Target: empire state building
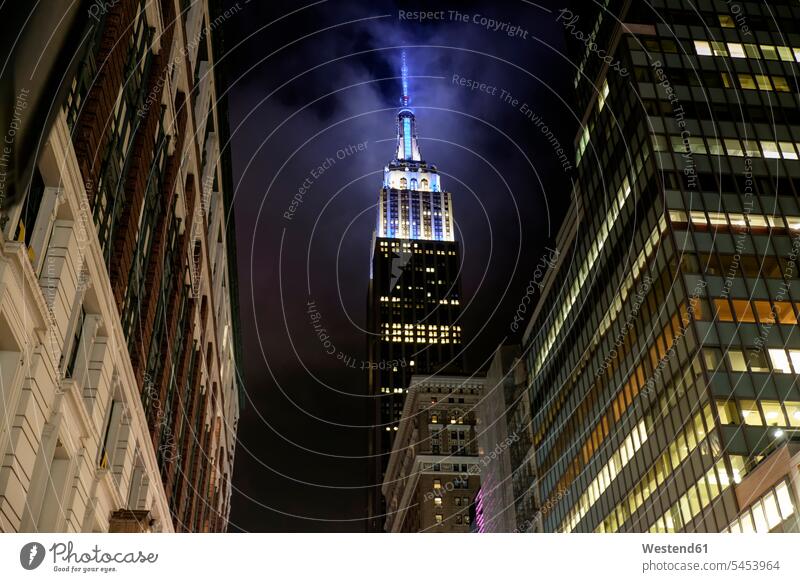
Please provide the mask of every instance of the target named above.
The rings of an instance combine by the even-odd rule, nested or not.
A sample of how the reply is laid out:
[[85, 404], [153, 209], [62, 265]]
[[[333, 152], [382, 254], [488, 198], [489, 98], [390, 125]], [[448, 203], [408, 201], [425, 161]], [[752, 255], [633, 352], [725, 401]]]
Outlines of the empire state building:
[[373, 428], [370, 435], [369, 530], [382, 531], [384, 508], [380, 490], [411, 376], [415, 374], [459, 373], [463, 371], [462, 342], [460, 321], [461, 304], [459, 243], [455, 240], [452, 195], [444, 189], [436, 166], [423, 160], [418, 140], [415, 114], [410, 105], [408, 72], [404, 53], [402, 71], [403, 94], [396, 120], [397, 136], [395, 157], [384, 169], [383, 184], [379, 192], [377, 223], [373, 246], [368, 306], [369, 393]]

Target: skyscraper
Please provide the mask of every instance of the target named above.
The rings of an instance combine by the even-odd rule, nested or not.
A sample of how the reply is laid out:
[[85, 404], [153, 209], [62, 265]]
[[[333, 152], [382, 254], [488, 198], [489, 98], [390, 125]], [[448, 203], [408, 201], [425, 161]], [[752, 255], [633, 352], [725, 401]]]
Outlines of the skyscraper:
[[574, 211], [580, 225], [558, 250], [566, 257], [553, 272], [524, 339], [533, 422], [532, 452], [544, 531], [783, 531], [796, 529], [797, 481], [791, 464], [797, 450], [785, 443], [800, 425], [800, 338], [796, 332], [800, 308], [800, 116], [796, 73], [800, 54], [800, 9], [796, 2], [742, 3], [659, 1], [648, 3], [607, 1], [600, 10], [581, 3], [557, 15], [570, 38], [578, 39], [576, 86], [583, 124], [576, 138], [577, 174]]
[[436, 166], [423, 160], [418, 140], [415, 113], [411, 106], [408, 70], [403, 53], [401, 107], [397, 115], [397, 137], [395, 157], [385, 168], [383, 184], [379, 194], [377, 225], [372, 252], [370, 286], [368, 296], [368, 341], [370, 410], [373, 424], [370, 437], [369, 529], [374, 532], [383, 530], [383, 505], [380, 489], [412, 374], [429, 374], [441, 371], [458, 374], [462, 369], [460, 309], [461, 301], [459, 270], [460, 266], [459, 244], [455, 239], [452, 195], [443, 189]]
[[516, 516], [511, 467], [512, 446], [524, 438], [524, 434], [510, 431], [505, 414], [514, 395], [516, 368], [519, 363], [519, 346], [511, 344], [498, 346], [486, 375], [483, 394], [478, 403], [478, 417], [477, 436], [480, 454], [489, 461], [481, 466], [480, 478], [481, 484], [480, 505], [475, 508], [481, 510], [485, 518], [479, 525], [478, 532], [513, 532], [516, 527]]
[[386, 532], [413, 532], [468, 533], [471, 523], [470, 508], [475, 502], [481, 483], [481, 470], [487, 463], [481, 460], [478, 443], [479, 405], [483, 395], [484, 379], [479, 377], [437, 375], [412, 377], [382, 490], [387, 501]]

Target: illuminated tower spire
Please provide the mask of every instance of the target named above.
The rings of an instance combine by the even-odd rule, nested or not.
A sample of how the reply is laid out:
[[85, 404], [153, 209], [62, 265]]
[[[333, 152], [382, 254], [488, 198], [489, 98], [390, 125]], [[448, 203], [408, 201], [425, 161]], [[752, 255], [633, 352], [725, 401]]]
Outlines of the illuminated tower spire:
[[401, 108], [398, 114], [397, 133], [397, 152], [396, 159], [399, 161], [421, 161], [420, 153], [417, 140], [416, 127], [416, 120], [413, 110], [409, 108], [410, 100], [408, 70], [405, 51], [403, 51], [402, 56], [401, 76], [402, 84]]
[[416, 120], [414, 112], [410, 107], [409, 75], [405, 52], [403, 52], [401, 69], [402, 91], [400, 102], [401, 106], [397, 116], [397, 139], [396, 158], [385, 167], [378, 221], [378, 236], [390, 238], [449, 241], [454, 241], [454, 230], [451, 194], [442, 190], [440, 176], [436, 166], [422, 160], [419, 149], [416, 128]]
[[401, 106], [405, 108], [409, 106], [408, 74], [408, 69], [406, 59], [406, 55], [405, 51], [402, 51], [402, 64], [401, 69], [402, 87]]

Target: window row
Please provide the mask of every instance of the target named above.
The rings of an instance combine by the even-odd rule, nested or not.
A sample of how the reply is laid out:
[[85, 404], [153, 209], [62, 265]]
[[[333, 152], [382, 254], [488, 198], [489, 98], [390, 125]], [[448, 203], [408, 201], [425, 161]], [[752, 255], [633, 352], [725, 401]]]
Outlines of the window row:
[[[663, 73], [673, 86], [680, 86], [701, 87], [707, 89], [733, 89], [785, 92], [792, 92], [796, 89], [792, 86], [792, 79], [781, 75], [738, 73], [733, 73], [725, 71], [708, 71], [677, 68], [669, 68]], [[634, 67], [634, 76], [638, 82], [660, 84], [663, 77], [654, 73], [649, 67]], [[685, 108], [689, 117], [695, 118], [693, 109], [698, 106], [696, 101], [692, 110]], [[748, 117], [748, 112], [738, 108], [738, 115]], [[671, 104], [664, 107], [663, 111], [667, 113], [673, 109]], [[719, 121], [726, 120], [724, 116], [715, 116]], [[652, 111], [652, 106], [647, 106], [648, 113]], [[710, 104], [703, 103], [709, 110]], [[665, 99], [662, 103], [669, 103]], [[659, 113], [650, 113], [656, 115]]]
[[782, 76], [759, 74], [754, 75], [738, 73], [735, 79], [731, 77], [727, 72], [721, 72], [722, 83], [725, 88], [740, 88], [744, 90], [755, 90], [785, 92], [791, 92], [791, 89], [786, 78]]
[[[767, 373], [771, 371], [775, 373], [793, 374], [800, 373], [800, 350], [789, 349], [769, 348], [765, 352], [759, 349], [752, 349], [745, 351], [737, 349], [728, 349], [725, 354], [725, 361], [727, 361], [729, 372], [744, 372]], [[707, 369], [712, 372], [717, 371], [720, 365], [722, 351], [717, 348], [705, 348], [703, 352]]]
[[[788, 258], [771, 255], [764, 256], [717, 253], [697, 253], [685, 252], [680, 257], [680, 272], [690, 274], [703, 274], [727, 277], [745, 277], [755, 279], [773, 278], [789, 280], [800, 277], [800, 270], [795, 262]], [[673, 257], [670, 264], [675, 268], [675, 258]]]
[[694, 41], [695, 50], [699, 56], [718, 56], [722, 57], [729, 56], [735, 58], [747, 58], [791, 62], [800, 62], [800, 48], [796, 47], [767, 45], [763, 44], [745, 44], [728, 42], [708, 41]]
[[[714, 312], [711, 317], [723, 322], [753, 323], [758, 322], [766, 324], [797, 324], [797, 317], [793, 308], [793, 303], [788, 301], [782, 301], [752, 300], [752, 301], [737, 299], [730, 300], [725, 298], [713, 299]], [[794, 303], [795, 307], [800, 311], [800, 303]]]
[[457, 413], [449, 415], [445, 413], [441, 414], [436, 413], [430, 416], [429, 424], [434, 425], [438, 425], [449, 422], [451, 424], [464, 424], [464, 418]]
[[781, 402], [773, 400], [729, 400], [716, 400], [716, 406], [719, 416], [722, 425], [736, 425], [794, 427], [800, 427], [800, 401], [787, 401]]
[[[457, 477], [443, 487], [448, 490], [453, 489], [469, 489], [468, 477]], [[443, 488], [442, 483], [440, 479], [434, 479], [433, 482], [434, 495], [440, 495]], [[466, 464], [460, 464], [461, 472], [466, 474], [471, 471]], [[438, 463], [432, 466], [433, 471], [439, 471], [441, 467]], [[453, 471], [459, 471], [459, 464], [453, 464]], [[426, 469], [427, 465], [426, 464], [422, 470], [431, 470], [431, 469]], [[473, 470], [477, 470], [477, 466], [473, 466]], [[450, 467], [446, 463], [444, 467]]]
[[[465, 506], [463, 507], [469, 506], [469, 497], [454, 496], [453, 501], [456, 506]], [[434, 497], [434, 505], [438, 506], [442, 506], [443, 502], [443, 498], [439, 496]]]
[[798, 152], [800, 148], [800, 144], [787, 141], [778, 142], [765, 140], [740, 140], [736, 138], [726, 138], [720, 139], [712, 137], [694, 136], [683, 137], [679, 135], [668, 136], [660, 134], [652, 134], [653, 148], [656, 152], [671, 151], [683, 154], [688, 152], [700, 154], [723, 155], [738, 157], [796, 160], [800, 159]]
[[669, 210], [670, 220], [674, 223], [690, 224], [697, 226], [725, 227], [729, 226], [741, 228], [762, 229], [780, 228], [795, 231], [800, 230], [800, 216], [778, 216], [747, 213], [710, 212], [698, 211]]
[[768, 533], [790, 518], [795, 515], [796, 509], [791, 497], [790, 491], [786, 481], [782, 481], [777, 487], [772, 488], [755, 503], [743, 510], [738, 518], [731, 523], [729, 527], [724, 530], [725, 533]]
[[[469, 515], [463, 515], [459, 514], [459, 515], [454, 516], [455, 524], [458, 525], [470, 525], [470, 519]], [[438, 525], [442, 524], [443, 520], [443, 515], [438, 513], [435, 516], [435, 520]]]

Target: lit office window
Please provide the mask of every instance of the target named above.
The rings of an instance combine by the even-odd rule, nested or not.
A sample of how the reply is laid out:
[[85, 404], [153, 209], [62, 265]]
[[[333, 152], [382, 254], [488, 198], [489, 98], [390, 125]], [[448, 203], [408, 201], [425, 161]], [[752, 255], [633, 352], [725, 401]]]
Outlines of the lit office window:
[[784, 404], [786, 411], [788, 417], [789, 425], [793, 427], [800, 427], [800, 402], [790, 402], [786, 401]]
[[730, 56], [736, 58], [746, 58], [745, 50], [742, 44], [736, 43], [728, 43], [728, 48], [730, 52]]
[[714, 56], [727, 56], [728, 52], [725, 43], [721, 42], [713, 41], [710, 44]]
[[739, 83], [742, 89], [749, 90], [753, 90], [757, 89], [757, 87], [754, 78], [749, 74], [738, 74]]
[[735, 24], [734, 20], [732, 16], [727, 14], [719, 14], [718, 19], [721, 27], [726, 28], [735, 28]]
[[785, 520], [792, 516], [795, 512], [795, 508], [790, 495], [786, 482], [782, 482], [775, 490], [775, 492], [779, 508], [784, 520]]
[[798, 155], [792, 142], [779, 142], [779, 144], [783, 159], [789, 159], [796, 160], [798, 159]]
[[770, 360], [775, 371], [785, 373], [792, 373], [792, 368], [786, 351], [782, 349], [769, 349], [768, 351]]
[[761, 75], [759, 74], [754, 76], [759, 89], [766, 91], [772, 91], [772, 86], [770, 81], [770, 77], [767, 75]]
[[738, 425], [740, 424], [735, 404], [733, 400], [727, 400], [725, 401], [717, 401], [716, 405], [720, 420], [721, 425]]
[[744, 152], [741, 146], [741, 142], [737, 139], [732, 139], [726, 138], [724, 140], [725, 148], [730, 156], [743, 156]]
[[712, 56], [712, 50], [709, 42], [703, 41], [694, 41], [695, 49], [698, 55], [707, 56]]
[[762, 141], [761, 144], [763, 153], [765, 158], [775, 159], [779, 159], [781, 156], [780, 151], [776, 142], [766, 141]]
[[727, 354], [728, 360], [730, 367], [731, 371], [736, 372], [747, 372], [747, 367], [746, 362], [744, 356], [742, 352], [738, 350], [729, 350]]
[[787, 426], [788, 424], [785, 417], [780, 403], [776, 401], [765, 401], [761, 400], [761, 405], [764, 413], [764, 417], [768, 426]]
[[765, 45], [714, 42], [700, 41], [694, 41], [695, 49], [697, 54], [703, 56], [730, 56], [736, 58], [767, 59], [775, 61], [780, 60], [786, 62], [800, 62], [800, 47]]
[[776, 47], [771, 45], [760, 45], [761, 51], [765, 59], [770, 60], [779, 60], [778, 52]]
[[785, 92], [790, 92], [791, 90], [786, 78], [779, 76], [773, 76], [772, 79], [776, 91]]
[[741, 410], [741, 415], [743, 420], [746, 425], [755, 426], [762, 426], [763, 422], [760, 415], [756, 401], [750, 400], [740, 400], [739, 402]]
[[605, 80], [600, 90], [598, 98], [598, 112], [602, 111], [604, 107], [607, 98], [609, 94], [609, 87], [608, 82], [609, 81]]

